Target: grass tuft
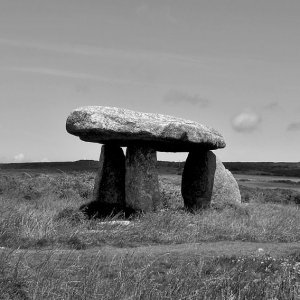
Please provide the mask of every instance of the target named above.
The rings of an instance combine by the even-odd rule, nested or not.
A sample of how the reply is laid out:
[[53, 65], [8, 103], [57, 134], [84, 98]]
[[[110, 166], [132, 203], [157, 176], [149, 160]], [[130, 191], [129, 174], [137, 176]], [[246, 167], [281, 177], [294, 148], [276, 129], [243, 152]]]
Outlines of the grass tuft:
[[[89, 218], [79, 209], [91, 201], [94, 175], [90, 173], [49, 175], [23, 173], [11, 175], [0, 175], [0, 247], [8, 247], [0, 250], [0, 299], [298, 299], [300, 295], [300, 252], [296, 251], [286, 258], [277, 258], [265, 253], [253, 253], [249, 256], [230, 256], [204, 257], [187, 251], [183, 254], [178, 253], [152, 254], [123, 252], [129, 248], [140, 250], [140, 246], [185, 244], [190, 245], [203, 242], [230, 241], [274, 242], [300, 242], [300, 208], [294, 202], [285, 200], [281, 202], [275, 197], [273, 202], [265, 196], [270, 194], [250, 193], [247, 203], [213, 207], [207, 210], [191, 213], [183, 209], [178, 177], [161, 178], [160, 182], [164, 206], [162, 211], [134, 215], [124, 223], [125, 212], [98, 219]], [[109, 247], [112, 253], [102, 250]], [[95, 254], [95, 247], [100, 251]]]
[[[255, 254], [248, 256], [220, 256], [212, 258], [204, 258], [197, 255], [182, 256], [171, 254], [166, 254], [155, 257], [148, 255], [109, 256], [99, 253], [93, 256], [83, 256], [75, 253], [59, 254], [50, 251], [47, 255], [31, 254], [24, 256], [20, 256], [16, 253], [10, 253], [10, 259], [11, 263], [8, 269], [6, 264], [8, 256], [0, 260], [0, 266], [5, 272], [4, 285], [0, 285], [6, 294], [13, 299], [166, 299], [297, 299], [300, 295], [300, 262], [294, 257], [278, 258], [265, 254], [261, 255]], [[18, 274], [14, 273], [17, 268]]]

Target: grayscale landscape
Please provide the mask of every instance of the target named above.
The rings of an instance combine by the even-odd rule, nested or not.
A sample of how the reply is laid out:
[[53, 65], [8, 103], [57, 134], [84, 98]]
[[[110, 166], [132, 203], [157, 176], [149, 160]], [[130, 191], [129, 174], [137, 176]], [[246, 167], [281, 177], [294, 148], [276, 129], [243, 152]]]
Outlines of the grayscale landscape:
[[1, 226], [0, 236], [1, 250], [1, 295], [9, 295], [8, 299], [53, 299], [58, 296], [62, 299], [122, 299], [129, 297], [136, 299], [157, 299], [164, 298], [181, 299], [188, 297], [214, 299], [229, 299], [237, 292], [245, 299], [267, 299], [275, 296], [279, 299], [292, 299], [297, 293], [297, 283], [299, 279], [299, 268], [300, 212], [298, 206], [300, 202], [299, 183], [300, 177], [296, 178], [241, 174], [235, 175], [239, 183], [243, 204], [215, 209], [210, 209], [192, 214], [184, 210], [180, 189], [181, 175], [178, 175], [178, 163], [168, 163], [168, 168], [162, 163], [159, 169], [159, 181], [164, 207], [161, 211], [135, 215], [128, 219], [121, 214], [100, 219], [90, 219], [77, 209], [92, 198], [95, 169], [88, 169], [92, 162], [81, 162], [82, 171], [72, 170], [69, 163], [60, 163], [61, 169], [50, 168], [52, 163], [47, 164], [48, 170], [43, 164], [23, 167], [18, 164], [3, 165], [0, 172]]
[[161, 299], [246, 300], [300, 300], [300, 100], [300, 2], [296, 0], [209, 0], [21, 0], [0, 0], [0, 300], [58, 299], [151, 300]]

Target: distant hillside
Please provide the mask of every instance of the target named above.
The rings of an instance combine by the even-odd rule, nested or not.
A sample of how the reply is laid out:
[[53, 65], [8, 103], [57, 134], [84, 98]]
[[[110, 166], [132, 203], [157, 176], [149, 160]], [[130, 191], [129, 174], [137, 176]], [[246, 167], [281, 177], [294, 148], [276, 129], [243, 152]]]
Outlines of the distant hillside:
[[[242, 174], [263, 175], [285, 176], [296, 177], [300, 177], [300, 163], [290, 163], [280, 162], [276, 163], [272, 162], [225, 162], [224, 164], [228, 169], [234, 173]], [[65, 162], [21, 163], [0, 164], [0, 170], [21, 170], [25, 171], [27, 170], [45, 172], [57, 172], [61, 171], [65, 172], [76, 171], [95, 171], [99, 166], [99, 162], [92, 160], [80, 160], [73, 162]], [[181, 174], [184, 166], [184, 162], [179, 162], [159, 161], [158, 164], [159, 172], [162, 174]]]
[[[12, 163], [0, 164], [0, 170], [24, 170], [22, 171], [31, 170], [39, 171], [41, 170], [54, 171], [52, 172], [62, 171], [66, 172], [71, 171], [91, 171], [96, 170], [99, 166], [99, 161], [91, 160], [78, 160], [80, 161], [68, 162], [50, 162], [16, 163]], [[164, 173], [176, 173], [184, 168], [184, 162], [171, 162], [159, 161], [158, 164], [160, 170]]]
[[277, 163], [271, 162], [228, 162], [224, 164], [228, 169], [234, 173], [244, 174], [263, 175], [285, 176], [296, 177], [300, 177], [300, 162], [296, 163], [276, 162]]
[[0, 164], [0, 170], [34, 170], [38, 171], [41, 170], [54, 171], [52, 172], [62, 171], [66, 172], [71, 171], [90, 171], [95, 170], [99, 167], [99, 163], [98, 161], [90, 160], [78, 160], [80, 161], [68, 162], [44, 162], [22, 163], [16, 163]]
[[[241, 174], [264, 175], [281, 176], [296, 177], [300, 177], [300, 162], [296, 163], [276, 162], [278, 163], [270, 162], [224, 162], [225, 167], [231, 171], [232, 173]], [[159, 168], [161, 173], [182, 173], [184, 165], [184, 162], [171, 162], [159, 161]]]

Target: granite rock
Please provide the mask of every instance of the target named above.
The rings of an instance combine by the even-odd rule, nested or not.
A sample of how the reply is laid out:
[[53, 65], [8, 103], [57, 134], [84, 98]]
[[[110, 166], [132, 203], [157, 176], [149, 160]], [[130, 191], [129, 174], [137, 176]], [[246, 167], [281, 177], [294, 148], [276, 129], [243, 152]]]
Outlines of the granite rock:
[[185, 207], [191, 210], [195, 210], [212, 206], [217, 207], [225, 206], [231, 204], [241, 203], [241, 197], [238, 185], [235, 179], [230, 172], [226, 169], [221, 161], [217, 158], [213, 152], [203, 150], [201, 151], [191, 151], [188, 156], [185, 165], [182, 176], [182, 186], [181, 186]]
[[120, 147], [112, 145], [103, 145], [101, 150], [100, 161], [100, 166], [95, 179], [94, 191], [93, 196], [93, 200], [99, 202], [99, 206], [101, 209], [101, 203], [117, 204], [122, 207], [125, 206], [125, 157], [123, 151]]
[[125, 147], [133, 145], [138, 145], [151, 148], [158, 151], [181, 152], [187, 152], [198, 149], [213, 149], [224, 148], [226, 144], [221, 134], [214, 129], [196, 122], [162, 114], [144, 113], [121, 108], [97, 106], [88, 106], [74, 110], [67, 119], [66, 128], [69, 133], [80, 137], [82, 141], [101, 143], [105, 144], [109, 143]]
[[127, 148], [126, 157], [125, 196], [126, 207], [128, 207], [138, 211], [154, 211], [162, 207], [161, 200], [159, 191], [158, 172], [156, 164], [157, 162], [156, 151], [150, 148], [132, 146]]

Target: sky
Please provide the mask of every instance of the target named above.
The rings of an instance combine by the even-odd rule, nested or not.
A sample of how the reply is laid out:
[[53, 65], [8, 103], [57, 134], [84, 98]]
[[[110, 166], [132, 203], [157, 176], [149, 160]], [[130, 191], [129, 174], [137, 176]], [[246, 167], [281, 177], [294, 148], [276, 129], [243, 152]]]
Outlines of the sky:
[[[65, 131], [66, 118], [74, 108], [90, 105], [113, 106], [145, 112], [167, 114], [195, 121], [215, 128], [224, 136], [227, 146], [214, 152], [222, 161], [300, 161], [300, 0], [97, 0], [0, 0], [0, 162], [65, 161], [99, 158], [101, 145], [83, 142]], [[158, 160], [185, 160], [186, 154], [158, 153]]]

